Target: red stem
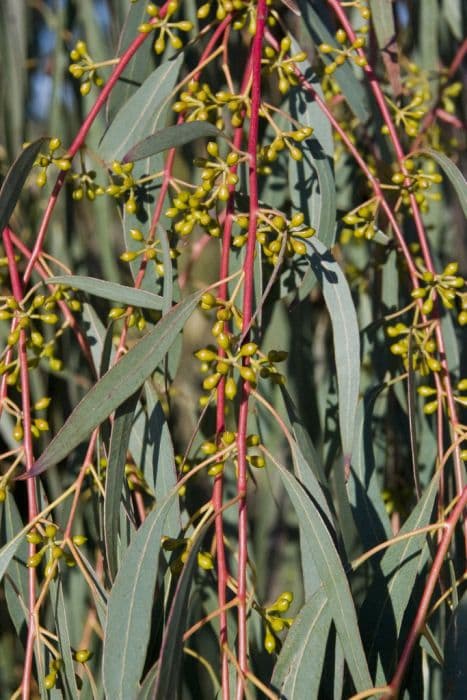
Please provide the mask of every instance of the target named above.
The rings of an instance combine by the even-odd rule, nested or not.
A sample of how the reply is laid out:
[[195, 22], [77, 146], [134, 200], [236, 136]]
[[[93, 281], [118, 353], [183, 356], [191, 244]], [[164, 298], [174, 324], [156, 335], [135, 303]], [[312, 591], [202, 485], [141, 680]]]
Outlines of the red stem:
[[[21, 328], [19, 333], [18, 352], [20, 371], [22, 411], [22, 422], [24, 435], [23, 440], [23, 448], [27, 472], [32, 468], [34, 461], [32, 438], [31, 404], [29, 374], [27, 358], [27, 337], [26, 330]], [[33, 654], [36, 635], [36, 627], [34, 613], [36, 597], [35, 589], [36, 581], [36, 570], [33, 566], [28, 571], [28, 608], [29, 614], [27, 639], [22, 681], [22, 698], [26, 700], [30, 697]], [[7, 225], [3, 232], [3, 241], [7, 258], [13, 295], [17, 303], [21, 304], [23, 297], [23, 288], [16, 264], [10, 229]], [[30, 522], [38, 513], [35, 478], [29, 478], [27, 482], [28, 518]], [[33, 556], [36, 551], [36, 546], [29, 542], [28, 549], [28, 556]]]
[[[68, 155], [72, 158], [83, 145], [90, 128], [105, 104], [112, 90], [129, 62], [149, 35], [148, 33], [139, 33], [121, 57], [119, 61], [79, 130], [68, 151]], [[27, 282], [31, 276], [34, 265], [42, 249], [51, 216], [59, 194], [65, 181], [66, 173], [62, 171], [58, 176], [43, 217], [29, 263], [23, 276], [23, 282]], [[169, 0], [160, 8], [159, 17], [149, 21], [154, 23], [160, 18], [164, 18]]]
[[[370, 86], [386, 126], [396, 154], [399, 168], [404, 175], [408, 175], [404, 160], [405, 155], [394, 124], [390, 115], [383, 92], [376, 76], [371, 66], [365, 65], [363, 69], [369, 81]], [[435, 309], [436, 328], [435, 332], [442, 371], [451, 425], [454, 431], [458, 423], [457, 409], [454, 398], [452, 386], [446, 359], [446, 349], [438, 311]], [[410, 204], [426, 269], [435, 274], [435, 269], [426, 232], [424, 226], [419, 207], [414, 194], [410, 192]], [[337, 0], [328, 0], [328, 4], [331, 6], [351, 41], [355, 40], [356, 36], [345, 12]], [[456, 448], [453, 455], [456, 489], [459, 496], [462, 492], [464, 483], [462, 462], [460, 456], [460, 449]], [[467, 47], [463, 45], [457, 57], [460, 64]], [[358, 49], [359, 56], [366, 57], [363, 49]]]
[[[258, 144], [259, 114], [261, 99], [261, 58], [267, 11], [266, 0], [258, 0], [255, 36], [252, 43], [251, 56], [252, 85], [251, 90], [251, 115], [249, 125], [248, 148], [249, 164], [249, 225], [244, 266], [243, 313], [242, 332], [249, 328], [253, 310], [254, 288], [254, 263], [256, 244], [256, 230], [258, 207], [257, 144]], [[247, 545], [248, 533], [247, 510], [247, 450], [246, 441], [250, 386], [247, 382], [242, 382], [238, 422], [237, 445], [238, 465], [237, 491], [239, 499], [238, 534], [238, 657], [240, 670], [244, 676], [248, 669], [247, 606], [247, 570], [248, 556]], [[244, 694], [243, 685], [240, 681], [237, 685], [237, 700], [241, 700]], [[244, 358], [244, 364], [248, 365], [248, 359]]]
[[456, 505], [446, 523], [446, 527], [440, 543], [422, 595], [420, 604], [402, 653], [394, 676], [390, 684], [391, 692], [385, 698], [393, 698], [398, 696], [401, 686], [404, 677], [416, 643], [422, 631], [427, 615], [431, 599], [446, 555], [457, 524], [467, 503], [467, 488], [465, 486]]

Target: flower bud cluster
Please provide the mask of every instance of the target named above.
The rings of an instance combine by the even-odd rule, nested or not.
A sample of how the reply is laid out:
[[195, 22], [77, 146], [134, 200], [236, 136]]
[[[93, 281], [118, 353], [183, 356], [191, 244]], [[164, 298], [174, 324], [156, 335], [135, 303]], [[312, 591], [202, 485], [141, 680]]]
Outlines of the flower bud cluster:
[[[128, 232], [134, 242], [142, 246], [136, 249], [129, 249], [125, 251], [120, 255], [120, 259], [124, 262], [130, 263], [142, 257], [146, 262], [152, 262], [158, 275], [162, 277], [164, 276], [163, 254], [160, 245], [159, 239], [146, 238], [140, 229], [133, 228]], [[173, 260], [177, 258], [179, 254], [176, 248], [170, 248], [170, 258]]]
[[456, 262], [451, 262], [446, 265], [442, 273], [436, 274], [426, 270], [421, 274], [421, 278], [425, 285], [413, 290], [411, 295], [413, 299], [422, 299], [423, 303], [421, 308], [423, 313], [428, 316], [432, 313], [434, 307], [435, 299], [438, 297], [446, 309], [453, 309], [457, 298], [461, 301], [462, 309], [459, 315], [459, 324], [464, 325], [467, 321], [467, 314], [464, 308], [466, 295], [461, 292], [465, 287], [466, 282], [464, 278], [458, 275], [459, 264]]
[[166, 36], [168, 37], [170, 44], [176, 51], [183, 47], [183, 41], [178, 35], [173, 32], [174, 28], [180, 32], [188, 32], [192, 30], [193, 26], [192, 22], [184, 20], [174, 22], [169, 20], [177, 13], [180, 3], [176, 0], [171, 0], [167, 5], [165, 14], [161, 17], [160, 8], [153, 2], [147, 4], [146, 11], [149, 16], [150, 20], [140, 25], [138, 31], [142, 33], [149, 33], [157, 29], [157, 36], [153, 45], [155, 52], [159, 55], [163, 53], [166, 47]]
[[356, 238], [364, 238], [368, 240], [373, 239], [378, 229], [376, 222], [380, 203], [379, 199], [375, 197], [360, 205], [342, 218], [345, 225], [352, 228], [343, 229], [342, 236], [352, 235]]
[[70, 173], [67, 177], [67, 182], [71, 184], [72, 188], [72, 198], [76, 201], [81, 201], [85, 196], [87, 200], [92, 202], [97, 198], [95, 197], [105, 194], [105, 189], [95, 181], [96, 179], [96, 171], [92, 170], [87, 171], [83, 168], [82, 172]]
[[410, 207], [410, 197], [413, 195], [422, 212], [426, 213], [429, 209], [428, 199], [435, 201], [440, 201], [442, 195], [438, 192], [433, 192], [427, 193], [434, 185], [438, 185], [442, 183], [443, 179], [442, 175], [436, 171], [436, 164], [432, 161], [427, 161], [425, 168], [417, 168], [413, 158], [405, 158], [404, 164], [408, 174], [398, 171], [393, 174], [391, 178], [392, 185], [399, 189], [402, 202], [404, 205]]
[[290, 89], [299, 83], [294, 64], [305, 61], [307, 57], [306, 52], [301, 51], [291, 56], [288, 55], [291, 47], [291, 38], [287, 36], [282, 38], [278, 52], [271, 46], [266, 46], [263, 51], [262, 63], [265, 68], [267, 76], [277, 72], [278, 82], [278, 88], [281, 94], [285, 95]]
[[194, 162], [195, 166], [203, 168], [201, 175], [202, 183], [191, 193], [185, 190], [178, 192], [166, 214], [169, 218], [178, 220], [174, 223], [174, 230], [178, 235], [185, 236], [191, 233], [196, 225], [200, 225], [208, 234], [214, 237], [219, 237], [221, 232], [218, 220], [212, 208], [217, 203], [224, 203], [229, 199], [230, 191], [238, 182], [238, 176], [233, 171], [239, 162], [240, 156], [232, 150], [224, 157], [220, 157], [217, 142], [209, 142], [206, 147], [210, 158], [197, 158]]
[[[237, 383], [239, 378], [255, 387], [260, 378], [269, 378], [273, 383], [280, 384], [284, 382], [284, 376], [277, 370], [276, 363], [284, 361], [287, 357], [287, 353], [283, 351], [272, 350], [266, 356], [260, 351], [257, 344], [251, 341], [245, 342], [238, 346], [238, 337], [229, 332], [226, 327], [226, 323], [234, 313], [232, 305], [220, 299], [216, 299], [211, 293], [205, 293], [201, 300], [201, 307], [205, 309], [218, 307], [217, 315], [218, 319], [211, 330], [219, 347], [208, 346], [195, 352], [195, 356], [201, 363], [201, 372], [207, 374], [203, 382], [203, 390], [212, 393], [222, 379], [225, 381], [224, 388], [226, 398], [231, 401], [235, 399], [238, 389]], [[209, 396], [202, 396], [199, 402], [203, 405], [209, 400]], [[237, 321], [240, 321], [239, 313], [236, 309]]]
[[106, 193], [111, 196], [117, 199], [125, 199], [125, 209], [128, 214], [135, 214], [137, 210], [137, 188], [140, 182], [132, 176], [134, 162], [122, 163], [115, 161], [111, 164], [112, 178], [112, 184], [106, 188]]
[[[170, 562], [170, 569], [173, 575], [178, 575], [180, 574], [187, 559], [192, 545], [192, 538], [174, 538], [163, 536], [162, 539], [162, 548], [168, 552], [174, 552], [178, 550], [183, 550]], [[199, 568], [207, 571], [214, 568], [214, 560], [211, 552], [200, 550], [197, 555], [197, 561]]]
[[[38, 329], [37, 321], [48, 326], [58, 326], [60, 318], [55, 311], [58, 300], [64, 301], [72, 312], [77, 312], [81, 311], [81, 302], [73, 296], [72, 292], [65, 287], [59, 286], [52, 295], [35, 294], [27, 307], [17, 302], [13, 296], [3, 297], [0, 309], [0, 321], [7, 320], [11, 322], [11, 330], [7, 337], [7, 347], [4, 353], [4, 359], [9, 349], [18, 346], [21, 330], [26, 331], [26, 346], [31, 352], [28, 356], [28, 367], [36, 367], [41, 359], [46, 359], [52, 371], [60, 371], [63, 363], [55, 354], [55, 348], [56, 342], [67, 326], [66, 322], [55, 329], [53, 337], [47, 340], [42, 331]], [[10, 358], [8, 361], [0, 360], [0, 375], [7, 374], [7, 385], [16, 387], [19, 379], [19, 360]]]
[[[308, 126], [303, 126], [293, 131], [278, 131], [277, 135], [271, 143], [262, 147], [259, 152], [259, 156], [260, 162], [271, 163], [277, 160], [279, 153], [286, 149], [288, 150], [290, 155], [294, 160], [299, 161], [303, 159], [303, 152], [294, 144], [300, 143], [311, 136], [313, 129]], [[266, 171], [264, 174], [268, 174]]]
[[346, 33], [343, 29], [339, 29], [335, 35], [336, 41], [339, 46], [333, 46], [324, 42], [319, 46], [319, 50], [326, 55], [334, 55], [333, 60], [325, 66], [324, 71], [326, 75], [332, 75], [338, 67], [342, 66], [347, 60], [351, 60], [356, 66], [363, 67], [367, 65], [367, 59], [358, 51], [366, 45], [366, 39], [365, 35], [369, 28], [366, 24], [359, 29], [360, 34], [350, 44]]
[[[290, 258], [296, 255], [302, 256], [308, 251], [304, 239], [312, 237], [315, 233], [315, 229], [304, 226], [304, 216], [302, 212], [296, 213], [289, 221], [284, 215], [268, 210], [260, 210], [258, 218], [256, 237], [262, 248], [266, 260], [275, 266], [280, 260], [280, 254], [283, 249], [285, 257]], [[236, 224], [244, 231], [234, 237], [232, 243], [234, 247], [241, 247], [246, 244], [249, 218], [246, 214], [240, 214], [235, 217]]]
[[[256, 31], [256, 11], [257, 9], [255, 0], [217, 0], [216, 7], [216, 19], [222, 21], [229, 13], [234, 15], [232, 23], [233, 29], [238, 31], [247, 27], [247, 31], [253, 36]], [[211, 13], [213, 2], [210, 0], [203, 4], [198, 8], [197, 15], [198, 19], [207, 19]], [[276, 20], [272, 14], [268, 14], [267, 20], [268, 26], [275, 26]], [[266, 6], [272, 5], [272, 0], [266, 0]]]
[[[387, 97], [388, 103], [394, 113], [394, 119], [396, 126], [401, 126], [409, 137], [413, 138], [418, 135], [421, 121], [428, 111], [427, 96], [427, 92], [417, 90], [414, 96], [408, 98], [408, 103], [402, 106], [395, 103]], [[380, 130], [384, 135], [389, 133], [387, 125], [383, 125]]]
[[80, 39], [70, 53], [70, 57], [73, 62], [69, 67], [69, 72], [75, 79], [80, 80], [80, 93], [84, 96], [88, 95], [93, 84], [99, 88], [103, 86], [104, 80], [99, 74], [97, 69], [101, 64], [95, 63], [89, 55], [87, 46], [85, 42]]
[[283, 613], [287, 612], [293, 601], [293, 593], [289, 591], [282, 592], [274, 603], [270, 606], [264, 608], [256, 605], [255, 606], [263, 619], [265, 626], [264, 648], [270, 654], [280, 649], [281, 643], [278, 634], [291, 626], [293, 622], [293, 618], [287, 617], [283, 617]]
[[437, 345], [433, 336], [434, 330], [433, 326], [422, 325], [409, 327], [405, 324], [400, 322], [395, 325], [391, 325], [387, 327], [386, 331], [389, 338], [398, 338], [390, 347], [390, 352], [395, 355], [401, 357], [405, 368], [408, 369], [409, 365], [409, 347], [412, 360], [412, 370], [419, 373], [422, 377], [434, 372], [440, 372], [441, 366], [439, 359], [437, 357]]
[[47, 183], [47, 170], [51, 164], [55, 165], [60, 171], [65, 172], [71, 169], [71, 158], [65, 154], [58, 155], [61, 145], [61, 140], [58, 138], [51, 138], [49, 141], [49, 152], [45, 154], [40, 152], [33, 165], [40, 168], [40, 171], [36, 178], [36, 183], [38, 187], [44, 187]]
[[[44, 571], [45, 576], [51, 578], [55, 578], [57, 574], [57, 562], [62, 559], [68, 567], [74, 567], [76, 563], [72, 554], [66, 551], [66, 541], [57, 539], [58, 527], [53, 523], [44, 521], [28, 532], [26, 536], [28, 543], [37, 546], [42, 545], [40, 549], [28, 557], [27, 564], [28, 568], [37, 568], [42, 562], [45, 556], [46, 560], [46, 565]], [[78, 547], [82, 546], [88, 540], [84, 535], [80, 534], [72, 537], [73, 544]]]

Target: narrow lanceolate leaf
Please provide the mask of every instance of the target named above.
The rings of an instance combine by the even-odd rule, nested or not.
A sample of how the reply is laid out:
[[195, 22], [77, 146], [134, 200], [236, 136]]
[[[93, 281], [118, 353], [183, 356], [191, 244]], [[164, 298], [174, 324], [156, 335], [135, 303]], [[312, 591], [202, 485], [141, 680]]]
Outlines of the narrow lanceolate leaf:
[[27, 528], [25, 528], [14, 537], [8, 543], [4, 545], [0, 551], [0, 582], [3, 577], [12, 559], [15, 555], [22, 542], [27, 531]]
[[[416, 578], [428, 555], [426, 542], [427, 534], [421, 533], [390, 546], [382, 558], [374, 583], [362, 608], [361, 618], [366, 628], [365, 636], [371, 639], [370, 650], [370, 658], [377, 656], [376, 685], [382, 685], [390, 679], [397, 653], [397, 643], [402, 621], [414, 589]], [[426, 526], [430, 523], [438, 487], [439, 475], [437, 473], [398, 534], [404, 534]]]
[[160, 320], [154, 329], [128, 351], [93, 387], [76, 407], [63, 426], [36, 462], [32, 470], [28, 472], [29, 476], [37, 475], [63, 459], [75, 448], [120, 405], [140, 387], [156, 368], [162, 360], [194, 309], [202, 292], [199, 292], [185, 299]]
[[381, 497], [373, 447], [373, 411], [375, 403], [383, 388], [382, 386], [368, 391], [358, 403], [356, 415], [354, 439], [352, 453], [352, 465], [347, 484], [347, 491], [355, 522], [364, 548], [368, 549], [388, 539], [391, 535], [390, 523]]
[[445, 155], [441, 152], [428, 148], [426, 148], [418, 152], [427, 155], [438, 163], [450, 181], [457, 194], [465, 216], [467, 217], [467, 181], [454, 163]]
[[67, 608], [64, 597], [61, 578], [56, 581], [52, 581], [50, 591], [53, 606], [53, 610], [60, 653], [63, 665], [60, 674], [61, 683], [64, 688], [66, 698], [70, 698], [74, 700], [79, 698], [79, 694], [76, 682], [74, 663], [71, 651], [71, 643], [67, 615]]
[[277, 660], [271, 680], [272, 689], [282, 698], [289, 700], [317, 700], [319, 696], [319, 690], [330, 625], [332, 620], [326, 594], [321, 586], [304, 606], [295, 620], [288, 634]]
[[[302, 142], [301, 149], [303, 157], [300, 161], [289, 158], [289, 178], [290, 194], [293, 207], [296, 211], [305, 213], [306, 224], [316, 229], [317, 236], [328, 248], [334, 244], [336, 225], [336, 195], [333, 171], [333, 159], [334, 147], [331, 127], [329, 121], [312, 96], [301, 88], [290, 90], [289, 102], [292, 116], [302, 124], [313, 128], [313, 133], [311, 137]], [[308, 61], [300, 62], [301, 70], [319, 95], [324, 99], [320, 84]], [[296, 41], [292, 39], [292, 54], [301, 50]]]
[[[175, 461], [175, 453], [169, 426], [155, 389], [151, 381], [146, 381], [145, 386], [146, 405], [148, 413], [147, 425], [148, 457], [150, 457], [150, 463], [140, 467], [147, 473], [151, 470], [150, 483], [153, 483], [155, 493], [158, 499], [162, 499], [175, 488], [177, 481], [177, 469]], [[176, 499], [167, 517], [167, 531], [170, 536], [175, 536], [181, 527], [179, 501]]]
[[47, 139], [41, 138], [26, 147], [14, 162], [7, 173], [3, 182], [0, 192], [0, 236], [8, 222], [19, 198], [26, 179], [43, 144]]
[[177, 681], [180, 677], [180, 670], [183, 654], [183, 634], [186, 629], [188, 598], [197, 562], [198, 551], [208, 528], [212, 521], [212, 519], [206, 523], [193, 541], [175, 592], [170, 611], [165, 628], [159, 660], [159, 670], [153, 700], [165, 700], [170, 697], [177, 697]]
[[330, 317], [333, 331], [334, 352], [339, 396], [339, 421], [343, 452], [346, 463], [350, 461], [359, 391], [360, 377], [360, 343], [358, 323], [355, 308], [347, 281], [342, 270], [331, 254], [319, 240], [314, 238], [306, 241], [309, 252], [311, 266], [322, 288], [323, 294]]
[[[122, 79], [118, 81], [111, 92], [106, 105], [106, 122], [110, 123], [120, 107], [126, 103], [150, 74], [154, 66], [154, 51], [152, 38], [147, 36], [146, 40], [133, 57], [123, 72]], [[134, 40], [138, 33], [138, 27], [147, 20], [146, 4], [140, 2], [129, 4], [124, 0], [126, 15], [118, 41], [117, 49], [115, 55], [120, 57]]]
[[179, 53], [178, 57], [163, 64], [153, 71], [143, 84], [120, 109], [105, 134], [99, 146], [99, 152], [105, 160], [121, 160], [131, 147], [147, 135], [148, 131], [152, 131], [151, 125], [155, 125], [166, 106], [166, 101], [174, 87], [179, 71], [184, 59], [183, 53]]
[[358, 626], [356, 613], [346, 574], [330, 533], [314, 502], [292, 474], [275, 460], [270, 454], [269, 459], [277, 467], [290, 500], [295, 509], [300, 526], [305, 534], [328, 602], [330, 615], [332, 616], [355, 687], [360, 692], [372, 686], [372, 681], [369, 672]]
[[[28, 595], [28, 571], [26, 567], [26, 562], [28, 554], [28, 545], [24, 536], [8, 568], [8, 574], [5, 581], [5, 598], [9, 614], [14, 625], [18, 636], [25, 625], [28, 615], [27, 609]], [[1, 540], [5, 542], [11, 541], [17, 533], [24, 529], [20, 513], [13, 497], [9, 495], [4, 503], [1, 526]]]
[[47, 283], [66, 285], [83, 291], [93, 295], [120, 303], [128, 306], [132, 306], [155, 310], [161, 310], [163, 306], [163, 297], [153, 293], [139, 289], [91, 277], [74, 275], [66, 275], [62, 276], [56, 276], [48, 279]]
[[397, 41], [394, 17], [394, 6], [392, 0], [370, 0], [371, 18], [377, 41], [392, 89], [394, 95], [399, 96], [401, 89], [399, 50]]
[[118, 548], [120, 503], [125, 471], [125, 465], [131, 429], [139, 392], [134, 392], [116, 411], [112, 429], [106, 475], [104, 506], [104, 536], [109, 574], [112, 580], [116, 575], [118, 563]]
[[156, 582], [158, 575], [158, 561], [166, 517], [177, 495], [176, 490], [156, 506], [135, 535], [125, 554], [114, 583], [108, 602], [107, 622], [104, 639], [103, 662], [103, 679], [106, 696], [117, 700], [125, 700], [136, 697], [140, 679], [144, 666], [151, 624], [151, 613]]
[[140, 160], [172, 148], [184, 145], [199, 138], [217, 138], [223, 134], [213, 125], [207, 122], [200, 121], [191, 122], [167, 127], [154, 133], [135, 144], [125, 155], [123, 159], [124, 162], [132, 162]]

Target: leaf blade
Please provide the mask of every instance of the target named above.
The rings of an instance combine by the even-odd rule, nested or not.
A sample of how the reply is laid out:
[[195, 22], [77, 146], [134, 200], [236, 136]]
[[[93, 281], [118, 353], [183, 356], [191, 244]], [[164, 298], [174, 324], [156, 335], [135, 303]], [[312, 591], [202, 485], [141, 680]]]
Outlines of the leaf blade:
[[215, 126], [207, 122], [199, 121], [195, 121], [167, 127], [159, 130], [135, 144], [123, 157], [123, 162], [133, 162], [144, 159], [172, 148], [187, 144], [198, 138], [218, 138], [223, 135]]
[[330, 315], [333, 333], [334, 350], [339, 396], [339, 420], [342, 446], [345, 462], [350, 462], [359, 392], [360, 378], [360, 343], [358, 322], [354, 304], [346, 278], [341, 268], [323, 244], [317, 239], [305, 240], [309, 250], [310, 262], [313, 271], [321, 285], [326, 305]]
[[0, 190], [0, 234], [7, 225], [21, 193], [23, 186], [43, 143], [48, 139], [43, 137], [32, 143], [27, 146], [16, 159], [9, 169], [6, 175]]
[[76, 407], [63, 426], [35, 463], [32, 470], [28, 471], [29, 476], [38, 474], [61, 461], [65, 457], [119, 406], [140, 387], [166, 354], [176, 336], [196, 306], [201, 292], [188, 297], [166, 314], [157, 325], [122, 357], [91, 389]]
[[128, 306], [133, 306], [155, 310], [161, 310], [163, 306], [163, 297], [154, 293], [139, 289], [87, 276], [73, 275], [65, 275], [61, 276], [55, 276], [47, 279], [47, 283], [68, 285], [93, 295], [106, 299], [121, 303]]

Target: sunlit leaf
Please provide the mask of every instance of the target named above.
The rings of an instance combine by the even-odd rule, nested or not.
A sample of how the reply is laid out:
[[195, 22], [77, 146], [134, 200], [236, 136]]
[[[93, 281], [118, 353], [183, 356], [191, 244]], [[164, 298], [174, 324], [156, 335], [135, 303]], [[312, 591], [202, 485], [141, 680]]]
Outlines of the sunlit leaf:
[[355, 687], [360, 691], [372, 686], [364, 651], [359, 632], [356, 613], [346, 574], [328, 529], [316, 505], [294, 476], [269, 455], [271, 461], [279, 471], [285, 488], [299, 519], [300, 525], [306, 535], [328, 603], [330, 615], [332, 616]]
[[125, 472], [125, 466], [135, 408], [138, 400], [138, 391], [117, 408], [112, 427], [106, 476], [104, 506], [104, 536], [109, 574], [112, 579], [116, 576], [118, 562], [119, 511]]
[[330, 317], [333, 330], [334, 352], [339, 395], [339, 419], [341, 438], [345, 461], [349, 461], [351, 453], [360, 380], [360, 343], [358, 323], [354, 305], [346, 277], [332, 255], [320, 241], [314, 238], [307, 241], [311, 266], [322, 288], [323, 294]]
[[123, 105], [107, 130], [99, 146], [99, 152], [105, 160], [121, 160], [130, 148], [152, 131], [160, 116], [166, 108], [166, 101], [174, 86], [183, 60], [182, 52], [178, 57], [163, 64], [153, 71], [143, 84]]
[[151, 613], [156, 582], [158, 575], [158, 561], [166, 517], [172, 505], [173, 499], [177, 497], [176, 491], [157, 504], [135, 535], [123, 558], [108, 601], [108, 610], [104, 641], [103, 664], [103, 681], [107, 696], [121, 700], [135, 697], [144, 665], [151, 624]]
[[163, 298], [159, 295], [146, 291], [96, 278], [74, 275], [66, 275], [49, 278], [48, 283], [67, 285], [96, 296], [118, 302], [127, 306], [132, 306], [156, 310], [161, 310], [163, 305]]
[[279, 655], [272, 675], [271, 684], [275, 692], [290, 700], [317, 700], [321, 681], [322, 667], [325, 655], [328, 636], [332, 619], [324, 590], [321, 586], [306, 603], [294, 621]]
[[91, 389], [74, 410], [62, 428], [37, 460], [29, 474], [37, 475], [63, 459], [76, 447], [119, 406], [141, 386], [147, 377], [151, 375], [168, 351], [176, 336], [180, 331], [196, 306], [201, 293], [197, 293], [187, 298], [161, 319], [154, 329], [145, 336], [124, 355]]
[[467, 217], [467, 181], [453, 161], [441, 152], [430, 148], [425, 148], [419, 152], [427, 155], [438, 163], [448, 178], [456, 192], [457, 195], [465, 216]]

